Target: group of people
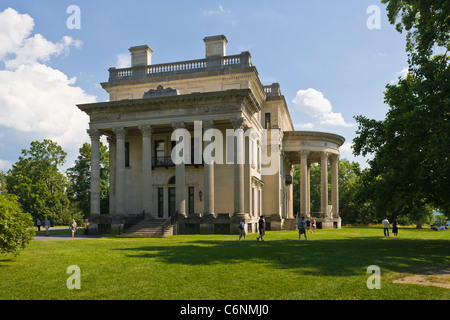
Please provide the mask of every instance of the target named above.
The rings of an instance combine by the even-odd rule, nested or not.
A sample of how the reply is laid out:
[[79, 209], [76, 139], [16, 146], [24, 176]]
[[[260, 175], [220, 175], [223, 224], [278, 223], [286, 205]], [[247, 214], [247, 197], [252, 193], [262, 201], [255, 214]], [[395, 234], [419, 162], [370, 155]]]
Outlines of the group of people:
[[[71, 228], [72, 234], [72, 238], [74, 238], [77, 230], [78, 230], [78, 227], [76, 222], [73, 218], [72, 221], [69, 227], [70, 230]], [[84, 235], [88, 236], [89, 234], [89, 230], [90, 224], [87, 218], [85, 220], [83, 225]], [[46, 216], [44, 224], [46, 232], [46, 236], [49, 236], [49, 231], [51, 224], [48, 218]], [[37, 218], [36, 220], [37, 230], [40, 231], [41, 225], [41, 221]]]
[[[382, 220], [383, 229], [385, 238], [390, 236], [389, 231], [389, 221], [387, 217], [384, 217], [386, 218]], [[392, 233], [393, 233], [396, 238], [398, 234], [399, 225], [397, 219], [394, 219], [392, 227]]]
[[[49, 231], [51, 224], [48, 218], [46, 216], [44, 224], [46, 232], [46, 236], [49, 236]], [[41, 222], [37, 217], [36, 222], [36, 223], [38, 230], [39, 232], [41, 227]]]
[[[257, 241], [262, 240], [260, 241], [264, 241], [265, 229], [265, 222], [263, 216], [261, 216], [258, 222], [259, 236], [258, 238], [257, 236]], [[240, 232], [239, 241], [243, 237], [245, 241], [246, 239], [245, 220], [245, 218], [242, 218], [240, 221], [239, 226]]]
[[[72, 233], [72, 238], [74, 238], [77, 230], [78, 230], [78, 227], [76, 222], [73, 218], [70, 227], [69, 225], [69, 229], [71, 229]], [[88, 219], [85, 219], [82, 229], [84, 230], [84, 235], [88, 236], [89, 234], [89, 227], [90, 225]]]
[[[306, 234], [308, 232], [315, 232], [316, 228], [316, 220], [311, 220], [313, 221], [307, 220], [305, 222], [304, 217], [302, 217], [298, 224], [299, 236], [299, 240], [301, 240], [301, 235], [304, 234], [305, 239], [308, 240]], [[264, 218], [265, 217], [261, 216], [258, 222], [258, 224], [259, 236], [255, 239], [258, 241], [264, 241], [265, 231], [265, 223]], [[242, 218], [239, 225], [240, 233], [239, 240], [241, 240], [242, 236], [246, 241], [245, 219], [246, 218]]]

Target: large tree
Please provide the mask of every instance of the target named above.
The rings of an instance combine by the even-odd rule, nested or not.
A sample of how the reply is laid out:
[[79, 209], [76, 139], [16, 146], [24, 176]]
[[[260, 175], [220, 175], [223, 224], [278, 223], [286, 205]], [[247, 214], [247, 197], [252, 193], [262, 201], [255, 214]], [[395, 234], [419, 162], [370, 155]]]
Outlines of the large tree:
[[432, 207], [440, 210], [446, 215], [450, 214], [449, 178], [450, 172], [450, 129], [449, 125], [450, 109], [450, 75], [448, 51], [450, 47], [449, 39], [450, 31], [450, 1], [442, 0], [383, 0], [387, 7], [389, 21], [394, 24], [399, 32], [406, 31], [406, 51], [408, 55], [409, 72], [404, 79], [399, 79], [398, 84], [387, 84], [385, 94], [385, 103], [390, 107], [385, 119], [379, 121], [360, 116], [355, 117], [359, 125], [354, 143], [354, 154], [361, 155], [373, 154], [370, 162], [370, 168], [366, 174], [366, 197], [373, 202], [377, 211], [392, 215], [408, 215], [415, 218], [419, 226], [424, 217], [429, 216]]
[[66, 155], [62, 148], [56, 143], [50, 140], [32, 142], [29, 150], [22, 150], [22, 154], [17, 161], [8, 172], [6, 177], [8, 193], [16, 195], [24, 211], [29, 213], [35, 218], [39, 218], [42, 222], [45, 217], [48, 217], [52, 223], [68, 223], [70, 218], [69, 205], [69, 201], [66, 190], [68, 181], [64, 175], [59, 171], [58, 167], [64, 164]]

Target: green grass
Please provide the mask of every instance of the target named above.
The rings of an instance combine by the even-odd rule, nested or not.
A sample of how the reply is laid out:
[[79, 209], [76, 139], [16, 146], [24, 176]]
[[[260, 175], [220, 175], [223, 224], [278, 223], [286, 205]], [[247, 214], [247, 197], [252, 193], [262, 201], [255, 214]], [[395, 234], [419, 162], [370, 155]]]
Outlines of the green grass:
[[[438, 232], [429, 230], [401, 229], [398, 238], [383, 238], [381, 228], [345, 227], [340, 230], [319, 230], [313, 234], [307, 234], [311, 241], [298, 241], [297, 231], [267, 232], [264, 243], [255, 241], [257, 235], [248, 235], [246, 241], [238, 241], [236, 235], [202, 235], [174, 236], [162, 239], [122, 239], [111, 237], [99, 239], [72, 241], [34, 241], [18, 256], [0, 256], [0, 300], [21, 299], [61, 300], [72, 299], [135, 299], [168, 300], [176, 299], [203, 300], [247, 300], [364, 299], [419, 299], [450, 300], [450, 290], [433, 286], [391, 283], [393, 279], [409, 274], [448, 268], [450, 260], [450, 231]], [[67, 268], [75, 264], [81, 268], [81, 290], [69, 290], [66, 285]], [[369, 290], [365, 284], [369, 276], [367, 269], [371, 264], [381, 267], [381, 290]]]

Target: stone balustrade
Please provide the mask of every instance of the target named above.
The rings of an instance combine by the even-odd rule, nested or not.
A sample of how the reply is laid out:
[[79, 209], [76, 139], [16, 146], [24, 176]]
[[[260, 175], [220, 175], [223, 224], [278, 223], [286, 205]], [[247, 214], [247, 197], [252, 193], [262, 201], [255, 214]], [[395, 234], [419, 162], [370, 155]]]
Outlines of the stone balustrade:
[[247, 52], [242, 52], [241, 54], [229, 56], [217, 57], [177, 62], [143, 66], [138, 66], [126, 68], [109, 68], [109, 81], [111, 82], [116, 81], [150, 77], [175, 74], [204, 71], [208, 70], [245, 67], [251, 67], [251, 55]]

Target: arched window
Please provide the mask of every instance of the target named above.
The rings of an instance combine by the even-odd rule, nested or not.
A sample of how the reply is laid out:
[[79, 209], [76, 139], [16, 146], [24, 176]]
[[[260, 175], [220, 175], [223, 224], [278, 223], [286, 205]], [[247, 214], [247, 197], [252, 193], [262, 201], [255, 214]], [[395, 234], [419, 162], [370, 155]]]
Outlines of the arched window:
[[174, 185], [175, 183], [175, 176], [174, 176], [169, 180], [168, 184], [170, 185]]

